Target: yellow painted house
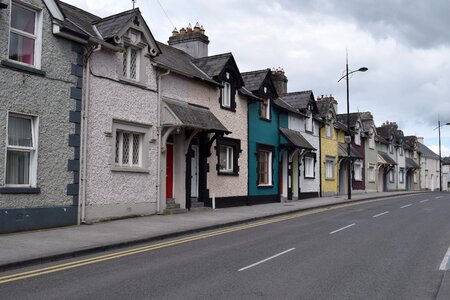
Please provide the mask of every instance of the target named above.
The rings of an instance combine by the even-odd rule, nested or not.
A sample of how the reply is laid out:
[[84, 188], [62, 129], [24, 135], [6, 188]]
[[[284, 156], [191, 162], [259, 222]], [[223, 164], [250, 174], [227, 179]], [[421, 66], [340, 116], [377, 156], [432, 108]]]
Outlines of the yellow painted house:
[[319, 114], [323, 122], [320, 131], [320, 153], [321, 175], [321, 196], [323, 197], [337, 195], [339, 190], [339, 175], [338, 170], [339, 162], [339, 150], [338, 143], [340, 138], [344, 141], [344, 132], [338, 128], [340, 127], [336, 122], [336, 115], [337, 101], [332, 96], [326, 97], [322, 97], [317, 99], [316, 103], [319, 110]]

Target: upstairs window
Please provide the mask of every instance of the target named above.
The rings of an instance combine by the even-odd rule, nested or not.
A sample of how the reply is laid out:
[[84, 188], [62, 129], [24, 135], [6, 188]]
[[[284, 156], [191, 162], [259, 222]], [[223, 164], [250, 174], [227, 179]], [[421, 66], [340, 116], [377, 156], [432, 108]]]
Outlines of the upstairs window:
[[222, 95], [222, 106], [227, 108], [231, 108], [231, 84], [228, 82], [223, 82]]
[[354, 139], [355, 144], [359, 146], [361, 145], [361, 140], [360, 127], [358, 122], [356, 125], [355, 131], [356, 130], [355, 134]]
[[332, 138], [332, 126], [329, 124], [327, 124], [326, 127], [326, 137], [328, 138]]
[[305, 130], [309, 132], [313, 132], [313, 119], [312, 114], [309, 110], [307, 113], [307, 117], [305, 125]]
[[369, 139], [369, 147], [370, 149], [374, 149], [375, 147], [375, 139], [373, 131], [371, 131]]
[[123, 55], [123, 71], [122, 75], [124, 78], [136, 81], [139, 81], [139, 75], [140, 69], [139, 71], [140, 61], [140, 50], [131, 47], [127, 47], [124, 52]]
[[5, 184], [15, 186], [35, 186], [36, 182], [37, 148], [37, 132], [37, 121], [34, 117], [22, 115], [10, 114], [8, 118], [8, 130], [6, 164], [6, 173]]
[[25, 64], [40, 68], [40, 58], [39, 54], [41, 41], [40, 40], [40, 26], [39, 19], [40, 15], [39, 11], [30, 8], [16, 3], [12, 3], [11, 8], [10, 36], [9, 41], [9, 53], [8, 55], [9, 59]]
[[267, 99], [263, 99], [263, 100], [260, 105], [260, 116], [261, 118], [269, 120], [270, 118], [270, 100], [268, 97]]
[[400, 156], [403, 156], [404, 154], [403, 147], [404, 146], [400, 145], [399, 150]]

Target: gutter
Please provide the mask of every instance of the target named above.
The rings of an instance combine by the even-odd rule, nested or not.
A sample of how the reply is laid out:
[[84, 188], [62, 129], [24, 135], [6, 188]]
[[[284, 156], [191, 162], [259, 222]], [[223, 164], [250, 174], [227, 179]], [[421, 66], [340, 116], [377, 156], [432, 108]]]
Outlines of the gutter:
[[162, 73], [157, 76], [157, 92], [158, 90], [157, 109], [157, 138], [158, 142], [157, 147], [157, 181], [156, 186], [157, 192], [156, 213], [159, 214], [161, 213], [161, 203], [162, 199], [161, 190], [161, 162], [162, 140], [161, 111], [162, 107], [161, 103], [162, 99], [162, 94], [161, 83], [162, 77], [170, 74], [170, 70], [167, 68], [166, 72]]

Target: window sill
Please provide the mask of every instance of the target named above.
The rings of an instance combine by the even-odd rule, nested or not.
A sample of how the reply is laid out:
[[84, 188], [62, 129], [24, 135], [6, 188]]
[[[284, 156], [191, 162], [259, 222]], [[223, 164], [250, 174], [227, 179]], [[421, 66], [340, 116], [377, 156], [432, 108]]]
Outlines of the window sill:
[[259, 119], [266, 122], [271, 122], [271, 119], [269, 118], [265, 118], [260, 116]]
[[335, 178], [325, 178], [326, 181], [335, 181]]
[[306, 176], [303, 178], [308, 179], [315, 179], [315, 177], [308, 177]]
[[111, 168], [111, 171], [116, 172], [123, 172], [140, 173], [147, 173], [148, 175], [149, 171], [148, 170], [141, 168], [124, 167], [120, 167], [116, 166]]
[[256, 186], [258, 187], [256, 188], [271, 188], [275, 187], [271, 184], [260, 184]]
[[224, 110], [226, 110], [232, 112], [236, 112], [236, 109], [229, 107], [221, 105], [220, 104], [220, 108]]
[[138, 87], [147, 89], [148, 87], [146, 85], [139, 81], [131, 80], [133, 79], [128, 79], [124, 77], [120, 77], [119, 80], [121, 82], [125, 84], [127, 84]]
[[3, 187], [1, 188], [0, 189], [0, 194], [39, 194], [40, 192], [40, 188], [26, 187]]
[[25, 72], [29, 74], [36, 75], [44, 77], [46, 74], [46, 72], [39, 69], [37, 69], [31, 66], [28, 66], [23, 64], [17, 63], [13, 61], [9, 60], [2, 60], [1, 63], [1, 65], [6, 67], [12, 69]]
[[239, 173], [237, 172], [218, 172], [217, 175], [220, 176], [239, 176]]

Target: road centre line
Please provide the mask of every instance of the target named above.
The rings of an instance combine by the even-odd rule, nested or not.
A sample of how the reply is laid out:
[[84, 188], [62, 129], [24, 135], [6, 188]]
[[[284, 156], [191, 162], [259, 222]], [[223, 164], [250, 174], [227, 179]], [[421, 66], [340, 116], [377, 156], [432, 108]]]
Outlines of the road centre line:
[[411, 206], [413, 204], [408, 204], [400, 207], [401, 209], [404, 208]]
[[264, 259], [260, 261], [250, 265], [242, 268], [238, 270], [238, 272], [243, 271], [265, 262], [282, 255], [294, 250], [296, 249], [294, 248], [292, 248], [274, 255], [268, 258]]
[[351, 224], [346, 226], [331, 232], [328, 234], [333, 234], [346, 229], [355, 225], [355, 223], [353, 223]]
[[420, 203], [423, 203], [429, 201], [429, 199], [424, 199], [426, 200], [421, 200]]
[[372, 217], [375, 218], [389, 213], [389, 211], [385, 211], [385, 212], [375, 215]]
[[439, 196], [435, 197], [435, 199], [439, 199], [445, 197], [443, 196]]
[[439, 268], [439, 270], [441, 270], [446, 271], [450, 269], [450, 263], [449, 265], [450, 255], [450, 246], [444, 256], [443, 260]]
[[[328, 207], [315, 209], [272, 218], [265, 220], [248, 224], [239, 225], [210, 232], [202, 233], [195, 235], [150, 245], [133, 248], [116, 252], [70, 262], [32, 270], [4, 276], [0, 276], [0, 284], [16, 281], [66, 270], [106, 261], [164, 248], [194, 241], [243, 230], [289, 220], [305, 216], [312, 215], [333, 210], [386, 200], [392, 198], [385, 198], [381, 199], [376, 199], [359, 202], [337, 204], [332, 207]], [[350, 224], [347, 228], [354, 225], [356, 224]], [[342, 230], [346, 228], [342, 228], [337, 231]], [[331, 234], [338, 231], [330, 233]]]

